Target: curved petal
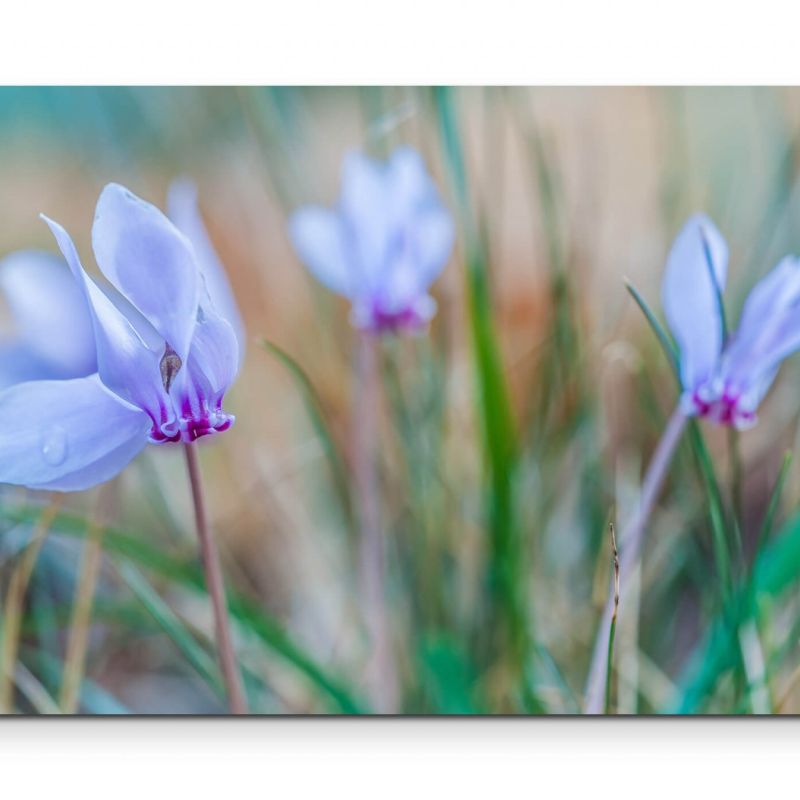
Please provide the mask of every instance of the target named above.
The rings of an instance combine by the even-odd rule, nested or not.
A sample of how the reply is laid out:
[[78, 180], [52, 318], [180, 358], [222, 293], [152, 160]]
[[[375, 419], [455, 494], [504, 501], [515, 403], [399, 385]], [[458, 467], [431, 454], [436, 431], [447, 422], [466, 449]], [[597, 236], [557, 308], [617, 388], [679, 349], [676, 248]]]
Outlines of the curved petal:
[[381, 304], [396, 309], [411, 305], [427, 290], [445, 266], [454, 245], [454, 228], [451, 216], [441, 203], [436, 187], [427, 172], [422, 158], [413, 148], [403, 147], [395, 151], [389, 163], [390, 201], [394, 228], [382, 287]]
[[85, 294], [91, 313], [97, 350], [98, 371], [105, 385], [123, 399], [148, 412], [155, 423], [165, 422], [172, 416], [168, 397], [164, 389], [160, 369], [160, 364], [163, 353], [148, 348], [127, 318], [85, 273], [74, 245], [67, 231], [57, 223], [43, 216], [44, 221], [48, 224], [78, 284]]
[[178, 408], [183, 408], [186, 401], [195, 413], [200, 411], [203, 404], [209, 407], [218, 408], [221, 404], [223, 396], [235, 379], [238, 362], [236, 358], [237, 342], [232, 326], [224, 319], [215, 313], [202, 311], [199, 316], [189, 358], [184, 368], [178, 373], [172, 392], [173, 397], [177, 398]]
[[416, 254], [419, 266], [419, 277], [420, 285], [424, 288], [428, 288], [443, 270], [452, 252], [455, 241], [455, 229], [452, 218], [448, 211], [437, 203], [420, 214], [420, 218], [415, 222], [415, 240]]
[[189, 370], [199, 370], [205, 376], [213, 393], [220, 396], [225, 393], [232, 383], [236, 376], [238, 362], [236, 358], [237, 342], [233, 328], [227, 320], [216, 314], [203, 310], [199, 316], [195, 335], [193, 339], [189, 360]]
[[348, 251], [345, 235], [339, 217], [330, 210], [315, 206], [309, 206], [296, 211], [291, 217], [289, 223], [289, 233], [294, 247], [301, 259], [316, 278], [329, 289], [350, 299], [355, 295], [355, 266]]
[[138, 198], [122, 186], [112, 183], [105, 187], [98, 201], [92, 233], [93, 246], [97, 262], [105, 276], [146, 318], [183, 360], [187, 359], [194, 327], [199, 297], [199, 281], [198, 266], [189, 242], [157, 207]]
[[724, 290], [727, 272], [728, 248], [720, 233], [708, 217], [696, 214], [689, 219], [674, 241], [667, 260], [662, 287], [662, 302], [667, 321], [680, 349], [681, 380], [684, 388], [690, 391], [709, 378], [718, 362], [723, 343], [723, 334], [718, 295]]
[[764, 375], [774, 371], [782, 360], [800, 346], [800, 259], [788, 255], [752, 289], [744, 305], [739, 327], [726, 352], [724, 362], [724, 379], [737, 386], [744, 388], [761, 382]]
[[737, 428], [742, 430], [753, 427], [757, 422], [756, 412], [762, 400], [769, 390], [776, 377], [781, 364], [777, 364], [762, 372], [759, 377], [750, 384], [746, 392], [740, 396], [737, 406], [737, 413], [734, 419], [734, 424]]
[[85, 489], [114, 477], [146, 444], [151, 421], [145, 413], [121, 400], [104, 386], [97, 374], [87, 377], [62, 381], [37, 381], [20, 384], [0, 392], [0, 415], [4, 421], [4, 432], [0, 440], [0, 482], [63, 491], [75, 491]]
[[427, 208], [418, 213], [406, 223], [402, 234], [395, 239], [396, 245], [388, 261], [386, 272], [380, 291], [380, 306], [387, 310], [398, 311], [413, 304], [420, 296], [424, 295], [445, 266], [452, 250], [454, 239], [454, 229], [450, 217], [443, 208]]
[[239, 363], [243, 357], [245, 348], [245, 335], [243, 322], [229, 281], [224, 268], [214, 248], [200, 214], [197, 203], [197, 190], [194, 184], [187, 179], [179, 179], [172, 182], [168, 192], [168, 211], [170, 219], [189, 240], [193, 248], [213, 310], [231, 325], [238, 341]]
[[418, 152], [409, 146], [402, 146], [397, 148], [392, 154], [388, 164], [388, 178], [391, 194], [393, 213], [396, 218], [402, 218], [414, 214], [419, 210], [421, 205], [430, 201], [439, 202], [436, 187], [426, 169], [424, 161]]
[[380, 292], [386, 274], [387, 260], [401, 209], [392, 193], [393, 178], [390, 168], [387, 164], [371, 159], [358, 152], [351, 152], [345, 157], [342, 172], [342, 184], [339, 207], [343, 232], [353, 258], [349, 269], [353, 276], [353, 294], [358, 295]]
[[29, 351], [47, 370], [47, 377], [58, 378], [83, 377], [96, 371], [96, 353], [90, 314], [84, 296], [63, 261], [53, 254], [39, 251], [21, 251], [12, 254], [0, 261], [0, 286], [13, 316], [17, 333]]

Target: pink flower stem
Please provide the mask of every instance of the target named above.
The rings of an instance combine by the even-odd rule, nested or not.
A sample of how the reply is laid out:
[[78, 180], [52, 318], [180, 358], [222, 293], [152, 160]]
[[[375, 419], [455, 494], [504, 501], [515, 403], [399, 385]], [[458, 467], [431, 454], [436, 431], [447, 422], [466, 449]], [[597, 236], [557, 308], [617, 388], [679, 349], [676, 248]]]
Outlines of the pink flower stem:
[[218, 658], [222, 671], [231, 714], [247, 714], [247, 708], [230, 630], [223, 577], [217, 548], [209, 526], [197, 453], [197, 446], [193, 443], [186, 443], [184, 449], [191, 488], [198, 536], [207, 587], [212, 603]]
[[368, 633], [372, 650], [367, 669], [366, 679], [371, 702], [376, 714], [396, 714], [398, 703], [398, 691], [396, 671], [392, 650], [388, 611], [386, 601], [386, 566], [385, 537], [380, 518], [376, 456], [377, 428], [378, 382], [376, 337], [368, 332], [360, 332], [358, 344], [356, 372], [357, 381], [353, 409], [353, 452], [360, 537], [360, 580]]
[[[677, 408], [670, 418], [645, 475], [641, 490], [638, 509], [620, 534], [619, 581], [620, 615], [624, 610], [626, 590], [642, 550], [647, 524], [661, 489], [678, 443], [687, 423], [687, 417]], [[615, 613], [615, 586], [612, 580], [608, 598], [599, 625], [586, 687], [586, 702], [585, 713], [590, 714], [602, 714], [608, 670], [610, 666], [607, 662], [608, 650], [608, 636]]]

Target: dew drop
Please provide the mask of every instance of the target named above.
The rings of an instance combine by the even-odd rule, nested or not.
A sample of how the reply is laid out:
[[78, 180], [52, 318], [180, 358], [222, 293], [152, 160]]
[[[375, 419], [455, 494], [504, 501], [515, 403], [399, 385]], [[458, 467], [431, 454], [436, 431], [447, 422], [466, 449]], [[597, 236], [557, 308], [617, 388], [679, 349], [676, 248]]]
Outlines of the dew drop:
[[44, 459], [47, 463], [53, 466], [57, 466], [63, 463], [66, 458], [68, 449], [67, 436], [66, 432], [59, 426], [52, 426], [44, 430], [41, 439], [41, 452]]

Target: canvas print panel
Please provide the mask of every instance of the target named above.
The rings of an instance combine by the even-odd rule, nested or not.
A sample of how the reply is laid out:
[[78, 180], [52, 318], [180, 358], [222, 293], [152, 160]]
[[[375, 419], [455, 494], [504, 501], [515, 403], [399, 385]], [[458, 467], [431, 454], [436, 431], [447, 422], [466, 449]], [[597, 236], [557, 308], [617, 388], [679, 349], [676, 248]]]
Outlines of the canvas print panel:
[[0, 235], [0, 711], [5, 714], [519, 715], [792, 714], [800, 709], [800, 494], [793, 459], [797, 437], [800, 328], [800, 219], [795, 152], [800, 96], [792, 89], [519, 88], [43, 87], [0, 89], [0, 159], [3, 175]]

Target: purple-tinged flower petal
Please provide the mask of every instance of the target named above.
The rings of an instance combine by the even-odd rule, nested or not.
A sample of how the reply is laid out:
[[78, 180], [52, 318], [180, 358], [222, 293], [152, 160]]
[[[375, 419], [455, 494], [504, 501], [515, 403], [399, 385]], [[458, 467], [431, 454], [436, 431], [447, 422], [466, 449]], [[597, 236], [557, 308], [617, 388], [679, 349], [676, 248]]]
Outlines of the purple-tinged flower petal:
[[95, 343], [89, 311], [84, 296], [64, 262], [53, 254], [36, 251], [22, 251], [9, 255], [0, 262], [0, 286], [13, 317], [17, 336], [17, 354], [27, 351], [28, 372], [31, 378], [62, 378], [83, 377], [96, 371]]
[[[245, 334], [243, 322], [228, 278], [209, 236], [198, 209], [197, 198], [197, 190], [194, 184], [187, 179], [179, 179], [172, 182], [168, 194], [168, 207], [169, 217], [176, 226], [189, 240], [193, 248], [213, 310], [231, 325], [238, 341], [238, 360], [240, 364], [245, 350]], [[201, 290], [201, 305], [207, 306], [203, 299]]]
[[145, 445], [151, 423], [147, 414], [123, 401], [104, 386], [97, 374], [88, 377], [59, 381], [35, 381], [16, 385], [0, 392], [0, 416], [5, 421], [4, 432], [0, 440], [0, 482], [63, 491], [78, 491], [108, 480], [121, 471]]
[[109, 184], [103, 191], [98, 202], [92, 233], [93, 246], [97, 262], [105, 276], [147, 319], [184, 362], [188, 356], [199, 298], [200, 283], [197, 263], [190, 243], [159, 209], [116, 184]]
[[202, 375], [215, 397], [223, 395], [235, 379], [237, 370], [235, 358], [231, 358], [231, 354], [236, 352], [237, 342], [233, 328], [227, 320], [212, 311], [200, 310], [188, 362], [187, 374]]
[[404, 146], [396, 149], [392, 154], [387, 166], [387, 178], [390, 186], [392, 207], [396, 218], [406, 218], [416, 213], [422, 203], [431, 202], [438, 203], [438, 193], [427, 171], [423, 160], [419, 153], [410, 147]]
[[388, 165], [371, 159], [358, 152], [351, 152], [345, 158], [342, 171], [342, 185], [339, 204], [339, 210], [348, 261], [348, 271], [352, 276], [354, 293], [373, 293], [381, 287], [386, 271], [386, 262], [396, 234], [400, 208], [393, 204], [392, 176]]
[[358, 268], [354, 262], [355, 254], [348, 251], [346, 238], [338, 215], [327, 209], [315, 205], [297, 210], [291, 217], [289, 223], [290, 238], [301, 259], [317, 279], [330, 290], [353, 300]]
[[410, 147], [401, 147], [394, 152], [387, 163], [376, 162], [356, 153], [350, 155], [345, 163], [341, 205], [348, 224], [362, 244], [361, 263], [366, 284], [371, 294], [376, 295], [383, 306], [395, 309], [413, 301], [428, 288], [443, 269], [451, 253], [454, 241], [454, 228], [450, 214], [445, 208], [419, 154]]
[[455, 241], [455, 228], [450, 214], [445, 208], [437, 203], [420, 211], [413, 225], [413, 234], [414, 248], [417, 261], [417, 281], [420, 289], [427, 289], [441, 273], [452, 253]]
[[236, 353], [237, 343], [233, 329], [227, 321], [213, 311], [207, 312], [201, 309], [198, 318], [189, 358], [177, 375], [170, 392], [177, 415], [176, 422], [164, 431], [179, 436], [185, 441], [192, 441], [201, 436], [226, 430], [234, 423], [234, 417], [224, 411], [222, 404], [224, 396], [236, 376], [238, 362], [231, 355]]
[[739, 397], [733, 424], [738, 430], [745, 430], [754, 426], [758, 420], [756, 412], [762, 400], [767, 393], [776, 377], [780, 367], [780, 362], [762, 373], [752, 382], [747, 390]]
[[386, 271], [379, 286], [373, 294], [376, 304], [385, 312], [396, 312], [414, 304], [423, 295], [444, 267], [452, 249], [454, 236], [452, 224], [446, 212], [437, 209], [427, 213], [408, 223], [395, 239], [394, 249], [387, 256]]
[[[800, 346], [800, 259], [788, 255], [752, 289], [744, 305], [738, 329], [727, 348], [722, 361], [721, 378], [725, 383], [742, 391], [747, 391], [749, 386], [763, 382], [764, 376], [774, 375], [780, 362]], [[769, 382], [761, 393], [761, 397], [769, 387]]]
[[710, 378], [719, 359], [723, 344], [723, 330], [719, 298], [726, 282], [728, 251], [726, 243], [712, 221], [703, 215], [695, 215], [689, 219], [675, 240], [668, 256], [662, 288], [662, 303], [669, 326], [679, 346], [680, 354], [681, 380], [685, 391], [691, 392]]
[[101, 290], [85, 272], [71, 238], [64, 228], [46, 217], [42, 217], [49, 226], [78, 284], [85, 294], [91, 312], [97, 351], [98, 371], [105, 385], [123, 399], [149, 413], [156, 427], [173, 418], [170, 401], [163, 387], [160, 365], [164, 352], [148, 348], [129, 320]]

